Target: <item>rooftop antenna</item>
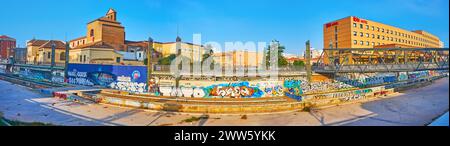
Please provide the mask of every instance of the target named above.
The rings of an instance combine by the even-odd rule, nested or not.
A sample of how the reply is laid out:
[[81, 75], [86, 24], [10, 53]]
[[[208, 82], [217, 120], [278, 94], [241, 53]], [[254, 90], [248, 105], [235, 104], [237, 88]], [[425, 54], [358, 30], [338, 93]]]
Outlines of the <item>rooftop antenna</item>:
[[179, 24], [177, 24], [177, 36], [179, 36]]

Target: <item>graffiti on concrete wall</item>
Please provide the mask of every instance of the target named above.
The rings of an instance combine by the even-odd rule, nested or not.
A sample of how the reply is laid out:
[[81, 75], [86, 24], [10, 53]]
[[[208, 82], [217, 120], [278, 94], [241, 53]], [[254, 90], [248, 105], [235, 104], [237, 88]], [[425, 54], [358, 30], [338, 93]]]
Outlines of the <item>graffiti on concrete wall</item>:
[[134, 82], [133, 81], [131, 77], [121, 76], [117, 78], [117, 81], [113, 82], [110, 84], [110, 88], [119, 90], [124, 91], [126, 91], [136, 93], [144, 93], [146, 90], [147, 85], [146, 83], [142, 83]]
[[71, 71], [69, 71], [68, 74], [68, 82], [69, 84], [73, 84], [89, 86], [93, 86], [94, 84], [87, 76], [87, 72], [79, 72], [75, 70]]
[[278, 84], [278, 82], [259, 82], [261, 83], [257, 83], [257, 86], [264, 91], [264, 97], [274, 97], [283, 96], [284, 94], [284, 90], [283, 86]]
[[263, 97], [264, 93], [257, 85], [253, 86], [248, 83], [250, 82], [239, 82], [235, 83], [230, 83], [216, 84], [204, 87], [183, 87], [163, 86], [159, 87], [159, 91], [162, 96], [183, 97], [207, 98], [258, 98]]
[[229, 83], [214, 85], [209, 86], [204, 88], [206, 98], [207, 97], [218, 97], [243, 98], [259, 98], [263, 96], [263, 91], [256, 86], [252, 86], [247, 82], [238, 82], [236, 83]]
[[429, 71], [417, 71], [415, 72], [409, 72], [409, 76], [408, 74], [409, 79], [413, 80], [426, 78], [430, 76]]
[[408, 80], [408, 74], [405, 72], [400, 72], [398, 77], [398, 81], [403, 81]]
[[96, 85], [110, 88], [120, 90], [136, 93], [143, 93], [147, 92], [147, 70], [145, 66], [124, 66], [110, 65], [88, 64], [69, 64], [68, 71], [68, 82], [71, 84], [94, 86]]
[[44, 82], [63, 83], [64, 83], [64, 71], [62, 70], [47, 71], [43, 70], [36, 70], [28, 68], [19, 68], [16, 70], [19, 76], [20, 77], [34, 80]]
[[168, 87], [160, 87], [160, 92], [162, 96], [182, 97], [190, 97], [201, 98], [206, 97], [206, 95], [202, 87], [183, 87], [175, 88], [177, 87], [172, 87], [166, 86]]
[[302, 81], [300, 80], [285, 80], [283, 85], [285, 89], [285, 95], [288, 97], [298, 100], [302, 100], [302, 96], [303, 92], [301, 85], [302, 85]]

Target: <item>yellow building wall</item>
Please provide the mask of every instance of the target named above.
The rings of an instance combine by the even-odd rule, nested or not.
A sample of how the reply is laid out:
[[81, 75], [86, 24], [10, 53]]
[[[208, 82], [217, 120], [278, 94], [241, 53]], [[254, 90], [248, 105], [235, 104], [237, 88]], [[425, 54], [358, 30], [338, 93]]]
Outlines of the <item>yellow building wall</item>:
[[39, 47], [35, 46], [27, 46], [27, 62], [32, 62], [37, 61], [37, 59]]
[[[51, 48], [41, 48], [38, 52], [38, 57], [37, 55], [38, 60], [37, 60], [38, 62], [51, 63]], [[61, 55], [65, 56], [65, 50], [61, 49], [55, 49], [55, 63], [56, 63], [60, 64], [65, 63], [65, 58], [61, 56]], [[50, 57], [47, 55], [50, 54]]]
[[[111, 49], [97, 48], [86, 48], [82, 49], [78, 49], [70, 50], [70, 62], [73, 63], [88, 63], [107, 64], [120, 64], [124, 62], [123, 60], [123, 56], [120, 54]], [[120, 57], [120, 63], [117, 63], [116, 60], [117, 57]], [[84, 56], [86, 56], [86, 60], [84, 60]], [[80, 59], [81, 56], [81, 61]]]
[[[202, 56], [205, 52], [205, 51], [204, 47], [198, 45], [194, 45], [185, 43], [181, 43], [181, 55], [182, 55], [191, 59], [195, 62], [196, 61], [200, 61], [202, 57]], [[176, 54], [177, 53], [176, 42], [172, 42], [174, 43], [155, 43], [153, 44], [153, 48], [157, 51], [161, 53], [163, 57], [166, 57], [172, 54]]]

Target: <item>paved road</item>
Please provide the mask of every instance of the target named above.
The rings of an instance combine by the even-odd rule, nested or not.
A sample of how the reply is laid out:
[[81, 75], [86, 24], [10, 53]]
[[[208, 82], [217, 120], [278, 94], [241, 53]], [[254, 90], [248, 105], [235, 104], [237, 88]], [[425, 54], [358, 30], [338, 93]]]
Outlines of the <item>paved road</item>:
[[171, 113], [152, 111], [106, 105], [93, 104], [85, 105], [54, 99], [20, 86], [14, 85], [8, 82], [0, 80], [0, 110], [6, 118], [28, 122], [40, 122], [71, 126], [80, 125], [96, 126], [105, 125], [119, 126], [124, 125], [136, 126], [141, 125], [236, 125], [252, 125], [256, 126], [261, 125], [293, 125], [298, 126], [336, 125], [357, 126], [362, 125], [375, 126], [379, 125], [394, 126], [419, 126], [428, 125], [434, 119], [448, 111], [449, 107], [449, 84], [448, 77], [435, 82], [434, 84], [421, 88], [413, 89], [389, 98], [373, 101], [362, 104], [343, 105], [309, 112], [295, 112], [261, 115], [247, 115], [247, 119], [241, 119], [242, 115], [210, 115], [210, 119], [203, 119], [199, 121], [190, 123], [183, 123], [182, 121], [198, 114], [189, 114]]

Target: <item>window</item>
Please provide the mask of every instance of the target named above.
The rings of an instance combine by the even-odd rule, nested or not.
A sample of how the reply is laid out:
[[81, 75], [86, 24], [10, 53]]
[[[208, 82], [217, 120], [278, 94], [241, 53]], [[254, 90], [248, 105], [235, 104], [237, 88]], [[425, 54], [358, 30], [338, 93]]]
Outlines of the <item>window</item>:
[[376, 35], [372, 34], [372, 38], [375, 38], [375, 36]]
[[79, 62], [83, 62], [82, 59], [82, 54], [81, 56], [80, 54], [79, 59], [80, 57]]
[[377, 29], [378, 33], [380, 30], [380, 28], [378, 26]]
[[364, 42], [362, 41], [360, 41], [360, 45], [364, 45]]
[[352, 24], [354, 25], [352, 26], [357, 27], [357, 24], [355, 23]]
[[366, 45], [369, 46], [370, 45], [369, 41], [366, 41]]
[[363, 37], [365, 35], [361, 32], [360, 31], [360, 36]]
[[354, 36], [357, 36], [357, 32], [355, 30], [353, 33]]
[[94, 37], [94, 30], [92, 28], [90, 31], [90, 37]]
[[374, 25], [373, 27], [372, 25], [372, 31], [376, 30], [375, 29]]
[[382, 40], [385, 40], [385, 38], [386, 37], [382, 36]]
[[83, 58], [83, 62], [86, 62], [86, 55], [84, 55]]
[[370, 37], [368, 33], [366, 33], [366, 37], [369, 38]]
[[384, 34], [385, 31], [383, 27], [382, 31]]
[[120, 63], [120, 59], [122, 59], [120, 57], [116, 57], [116, 63]]
[[375, 46], [375, 42], [372, 42], [372, 46]]
[[377, 42], [378, 46], [380, 45], [379, 41], [378, 44]]
[[354, 40], [353, 43], [355, 45], [357, 45], [357, 40]]
[[48, 53], [47, 54], [49, 60], [51, 57], [51, 53], [50, 52]]
[[377, 35], [377, 39], [380, 39], [380, 35]]
[[366, 25], [366, 29], [369, 30], [369, 25]]
[[66, 59], [65, 54], [65, 52], [61, 52], [60, 55], [60, 60], [63, 61]]
[[363, 24], [360, 24], [360, 28], [363, 29]]

